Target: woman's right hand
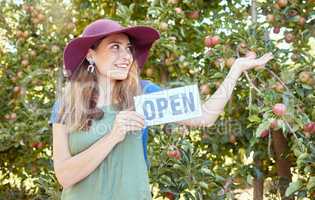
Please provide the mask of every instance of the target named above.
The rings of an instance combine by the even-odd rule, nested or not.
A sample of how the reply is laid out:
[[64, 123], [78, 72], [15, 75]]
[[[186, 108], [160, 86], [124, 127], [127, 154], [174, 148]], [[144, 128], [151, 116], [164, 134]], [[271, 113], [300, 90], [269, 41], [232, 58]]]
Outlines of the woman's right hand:
[[128, 131], [137, 131], [142, 129], [143, 127], [144, 129], [144, 116], [140, 114], [135, 111], [121, 111], [117, 113], [113, 126], [112, 131], [113, 136], [120, 142], [123, 141]]

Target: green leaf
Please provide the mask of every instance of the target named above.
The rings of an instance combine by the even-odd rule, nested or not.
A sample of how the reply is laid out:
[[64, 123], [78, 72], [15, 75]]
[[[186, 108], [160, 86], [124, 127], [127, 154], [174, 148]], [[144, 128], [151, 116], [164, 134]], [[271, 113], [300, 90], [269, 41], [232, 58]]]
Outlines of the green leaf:
[[314, 176], [310, 177], [310, 178], [307, 185], [307, 190], [311, 190], [311, 189], [315, 188], [315, 176]]
[[291, 71], [287, 70], [286, 72], [285, 70], [281, 72], [280, 75], [282, 80], [287, 84], [293, 82], [295, 79], [295, 73]]
[[303, 185], [302, 186], [302, 181], [300, 180], [298, 180], [294, 182], [291, 182], [289, 186], [286, 190], [285, 195], [287, 197], [298, 191]]
[[257, 123], [261, 122], [261, 120], [258, 115], [250, 115], [248, 118], [249, 121], [252, 122], [257, 122]]

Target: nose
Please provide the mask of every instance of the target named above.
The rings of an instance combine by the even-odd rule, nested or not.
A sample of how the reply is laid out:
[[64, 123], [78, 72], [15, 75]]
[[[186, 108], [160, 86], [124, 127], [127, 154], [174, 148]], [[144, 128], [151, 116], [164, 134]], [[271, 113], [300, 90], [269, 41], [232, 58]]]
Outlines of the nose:
[[132, 52], [131, 52], [126, 49], [122, 48], [120, 49], [124, 49], [124, 52], [122, 53], [120, 50], [120, 54], [123, 54], [121, 55], [119, 56], [122, 58], [123, 62], [125, 62], [132, 63], [130, 62], [134, 59], [133, 58]]

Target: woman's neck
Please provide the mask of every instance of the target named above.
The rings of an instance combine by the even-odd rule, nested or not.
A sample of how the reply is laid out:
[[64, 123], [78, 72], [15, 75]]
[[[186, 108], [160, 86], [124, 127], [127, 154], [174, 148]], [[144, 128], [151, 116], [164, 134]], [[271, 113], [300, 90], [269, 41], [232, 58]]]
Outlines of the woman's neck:
[[103, 107], [103, 106], [112, 104], [112, 92], [115, 84], [115, 80], [111, 79], [109, 79], [106, 77], [100, 76], [98, 79], [99, 92], [99, 96], [98, 100], [97, 107]]

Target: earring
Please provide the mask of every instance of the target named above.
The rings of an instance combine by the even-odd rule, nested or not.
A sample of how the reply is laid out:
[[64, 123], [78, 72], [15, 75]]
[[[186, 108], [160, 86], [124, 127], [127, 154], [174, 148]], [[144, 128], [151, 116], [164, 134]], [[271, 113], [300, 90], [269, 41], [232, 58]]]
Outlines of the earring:
[[94, 73], [95, 68], [95, 64], [94, 61], [90, 60], [88, 60], [89, 62], [89, 66], [87, 67], [87, 71], [91, 73]]

